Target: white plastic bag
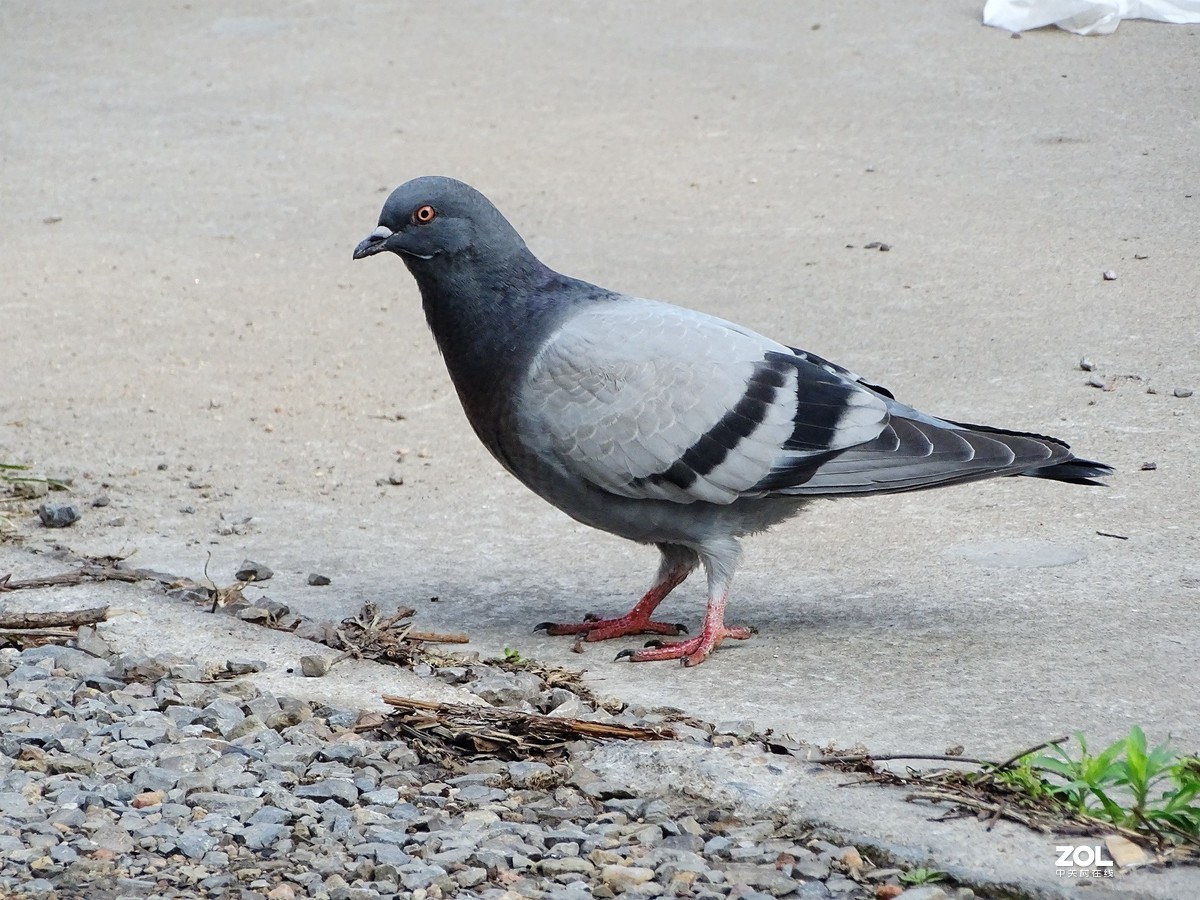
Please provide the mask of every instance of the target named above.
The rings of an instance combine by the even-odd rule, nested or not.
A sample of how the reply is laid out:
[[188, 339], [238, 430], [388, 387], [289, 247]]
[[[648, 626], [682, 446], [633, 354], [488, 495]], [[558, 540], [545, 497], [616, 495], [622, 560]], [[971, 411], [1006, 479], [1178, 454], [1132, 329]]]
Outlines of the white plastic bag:
[[983, 24], [1016, 32], [1043, 27], [1052, 24], [1080, 35], [1113, 33], [1122, 19], [1139, 18], [1179, 24], [1200, 23], [1200, 0], [986, 0], [983, 15]]

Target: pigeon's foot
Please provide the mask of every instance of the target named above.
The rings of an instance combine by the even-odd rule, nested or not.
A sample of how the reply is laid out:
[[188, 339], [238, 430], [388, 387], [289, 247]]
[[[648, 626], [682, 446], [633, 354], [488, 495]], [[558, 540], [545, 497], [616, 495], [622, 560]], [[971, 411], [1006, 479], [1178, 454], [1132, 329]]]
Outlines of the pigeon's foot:
[[604, 619], [594, 616], [589, 616], [581, 623], [555, 623], [545, 622], [535, 626], [535, 630], [543, 630], [550, 635], [582, 634], [587, 642], [591, 642], [638, 634], [659, 634], [673, 636], [687, 633], [687, 628], [681, 624], [651, 621], [648, 611], [639, 614], [637, 607], [629, 613], [618, 618]]
[[638, 634], [656, 634], [674, 636], [687, 633], [688, 629], [681, 624], [652, 621], [651, 615], [664, 598], [687, 577], [695, 564], [689, 560], [676, 562], [666, 556], [664, 551], [664, 562], [653, 586], [626, 615], [617, 618], [603, 619], [590, 614], [581, 623], [558, 623], [544, 622], [535, 626], [535, 631], [543, 630], [552, 635], [582, 634], [585, 641], [591, 642]]
[[752, 637], [752, 629], [742, 626], [727, 627], [724, 623], [724, 613], [726, 602], [725, 586], [718, 584], [711, 594], [703, 627], [699, 635], [688, 640], [673, 642], [651, 641], [641, 650], [623, 650], [615, 658], [638, 662], [671, 659], [679, 659], [684, 666], [690, 667], [700, 664], [727, 638], [742, 640]]
[[726, 627], [722, 625], [712, 630], [706, 628], [699, 636], [683, 641], [673, 642], [649, 641], [642, 650], [624, 650], [617, 655], [616, 659], [628, 659], [633, 662], [638, 662], [671, 659], [679, 659], [683, 665], [689, 667], [697, 665], [702, 662], [727, 638], [742, 640], [750, 638], [753, 632], [750, 628], [742, 626]]

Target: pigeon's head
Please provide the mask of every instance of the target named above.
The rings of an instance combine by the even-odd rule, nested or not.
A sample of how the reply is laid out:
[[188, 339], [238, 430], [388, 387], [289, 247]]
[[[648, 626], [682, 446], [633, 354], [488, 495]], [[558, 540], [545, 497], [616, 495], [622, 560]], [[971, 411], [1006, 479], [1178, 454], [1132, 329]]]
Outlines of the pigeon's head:
[[353, 254], [354, 259], [360, 259], [390, 250], [400, 256], [414, 273], [431, 266], [439, 267], [465, 257], [484, 262], [502, 262], [514, 255], [528, 252], [522, 239], [504, 217], [487, 198], [467, 184], [447, 177], [427, 176], [410, 180], [394, 190], [385, 203], [379, 218], [379, 226], [357, 246]]

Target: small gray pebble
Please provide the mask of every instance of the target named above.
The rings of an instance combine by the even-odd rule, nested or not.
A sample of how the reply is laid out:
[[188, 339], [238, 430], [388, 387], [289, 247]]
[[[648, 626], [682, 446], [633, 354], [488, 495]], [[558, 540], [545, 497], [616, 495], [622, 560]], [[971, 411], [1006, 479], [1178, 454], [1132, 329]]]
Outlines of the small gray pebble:
[[1193, 390], [1189, 388], [1175, 387], [1172, 394], [1177, 398], [1187, 398], [1193, 396]]
[[449, 666], [438, 669], [436, 672], [437, 679], [451, 684], [457, 684], [465, 682], [469, 679], [469, 674], [467, 668], [460, 666]]
[[249, 817], [248, 822], [249, 825], [281, 825], [287, 823], [292, 817], [289, 813], [274, 806], [263, 806]]
[[727, 735], [731, 735], [743, 740], [749, 740], [755, 733], [754, 723], [748, 720], [720, 721], [715, 727], [715, 733]]
[[1157, 469], [1157, 463], [1154, 461], [1146, 461], [1141, 465], [1140, 469], [1143, 471], [1153, 471]]
[[273, 570], [263, 564], [247, 559], [245, 559], [238, 568], [235, 574], [235, 579], [239, 581], [250, 581], [259, 582], [269, 580], [274, 574]]
[[551, 767], [546, 763], [538, 761], [519, 761], [508, 762], [506, 767], [510, 777], [515, 785], [519, 787], [531, 787], [531, 781], [535, 783], [539, 779], [546, 779], [552, 771]]
[[25, 682], [42, 681], [50, 678], [50, 670], [41, 666], [22, 664], [11, 670], [7, 676], [8, 682]]
[[332, 728], [339, 728], [348, 729], [354, 727], [357, 723], [360, 714], [359, 710], [355, 709], [326, 708], [322, 710], [322, 715]]
[[1084, 371], [1089, 372], [1093, 371], [1095, 369], [1095, 365], [1089, 356], [1084, 356], [1079, 361], [1079, 368]]
[[285, 604], [281, 602], [275, 601], [264, 595], [254, 603], [254, 607], [264, 610], [270, 617], [276, 620], [281, 619], [290, 612], [290, 608]]
[[830, 872], [830, 867], [828, 863], [815, 859], [800, 859], [793, 867], [793, 873], [808, 879], [824, 879], [828, 877]]
[[359, 798], [359, 792], [351, 780], [340, 778], [325, 778], [312, 784], [298, 786], [295, 792], [296, 797], [312, 798], [318, 800], [335, 800], [347, 807], [352, 804]]
[[206, 676], [204, 670], [201, 666], [191, 663], [181, 663], [170, 666], [169, 673], [171, 677], [180, 681], [195, 683], [202, 682]]
[[261, 660], [247, 659], [230, 659], [225, 664], [226, 670], [231, 673], [237, 675], [242, 675], [255, 673], [265, 671], [267, 667], [266, 662]]
[[98, 508], [110, 506], [111, 501], [109, 497], [105, 495], [102, 495], [97, 497], [93, 500], [91, 506]]
[[467, 689], [494, 706], [509, 707], [518, 707], [524, 702], [533, 702], [542, 690], [542, 680], [531, 672], [492, 672], [469, 685]]
[[446, 875], [446, 871], [438, 866], [430, 866], [414, 862], [408, 864], [403, 868], [407, 871], [401, 871], [401, 882], [404, 887], [412, 891], [427, 887], [439, 878]]
[[45, 502], [38, 507], [37, 512], [43, 526], [50, 528], [63, 528], [74, 524], [80, 517], [79, 509], [74, 504], [58, 502]]
[[310, 573], [307, 578], [307, 584], [311, 586], [323, 586], [331, 584], [331, 579], [326, 575], [315, 573]]
[[860, 886], [852, 880], [840, 875], [832, 875], [826, 882], [827, 889], [832, 893], [837, 894], [850, 893], [856, 891]]
[[1106, 384], [1105, 380], [1100, 376], [1093, 374], [1087, 380], [1086, 385], [1097, 388], [1104, 388]]
[[1114, 270], [1105, 270], [1103, 273], [1103, 280], [1108, 281], [1114, 281], [1118, 278]]
[[300, 665], [302, 674], [306, 677], [321, 677], [328, 673], [330, 666], [329, 662], [324, 656], [309, 655], [305, 655], [300, 658]]
[[399, 802], [399, 792], [393, 787], [385, 787], [380, 789], [366, 792], [361, 795], [361, 800], [365, 803], [372, 805], [393, 806]]
[[200, 859], [217, 845], [219, 837], [196, 828], [188, 828], [180, 834], [177, 843], [180, 852], [194, 860]]
[[463, 888], [469, 888], [478, 886], [488, 879], [488, 870], [480, 867], [469, 867], [455, 872], [453, 876], [457, 884]]
[[267, 849], [289, 833], [289, 829], [281, 824], [262, 823], [252, 825], [244, 829], [241, 835], [242, 840], [249, 849], [256, 850], [262, 850]]
[[93, 625], [82, 625], [77, 630], [75, 644], [80, 650], [94, 657], [105, 659], [111, 655], [112, 651], [107, 641], [99, 634]]

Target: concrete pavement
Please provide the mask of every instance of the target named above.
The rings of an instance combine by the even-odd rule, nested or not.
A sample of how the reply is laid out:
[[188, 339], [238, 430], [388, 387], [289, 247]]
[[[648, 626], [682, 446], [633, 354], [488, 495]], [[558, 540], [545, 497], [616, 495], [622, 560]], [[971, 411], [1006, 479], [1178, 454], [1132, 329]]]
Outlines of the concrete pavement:
[[[1199, 191], [1200, 101], [1193, 78], [1200, 28], [1129, 22], [1103, 39], [1042, 30], [1017, 39], [980, 25], [977, 4], [805, 7], [618, 4], [596, 9], [547, 3], [422, 6], [366, 1], [353, 4], [61, 5], [0, 11], [8, 103], [0, 134], [4, 166], [0, 459], [74, 476], [79, 499], [112, 498], [65, 532], [44, 531], [20, 518], [27, 548], [135, 555], [135, 563], [199, 578], [204, 566], [224, 582], [247, 555], [276, 569], [267, 592], [310, 615], [338, 619], [370, 601], [412, 604], [428, 628], [466, 631], [485, 655], [510, 647], [546, 663], [586, 669], [593, 688], [641, 704], [669, 704], [713, 720], [745, 719], [808, 741], [923, 753], [962, 743], [971, 755], [999, 755], [1076, 728], [1105, 743], [1137, 725], [1192, 752], [1200, 745], [1200, 501], [1191, 478], [1198, 398], [1173, 395], [1200, 388]], [[372, 227], [388, 188], [431, 171], [461, 177], [488, 193], [550, 266], [605, 285], [714, 312], [843, 363], [923, 409], [952, 418], [1053, 434], [1119, 470], [1106, 490], [1015, 479], [897, 497], [822, 504], [749, 545], [728, 615], [760, 630], [697, 668], [612, 662], [627, 641], [571, 653], [570, 641], [531, 633], [540, 621], [625, 611], [650, 581], [655, 553], [580, 527], [526, 492], [476, 446], [424, 325], [414, 284], [397, 260], [352, 265], [349, 251]], [[144, 610], [109, 626], [135, 644], [174, 622], [184, 633], [160, 640], [196, 648], [194, 629], [146, 598]], [[671, 597], [666, 617], [699, 625], [704, 593], [698, 578]], [[52, 563], [0, 544], [5, 569]], [[1077, 361], [1086, 353], [1111, 391], [1089, 387]], [[260, 637], [205, 634], [204, 653]], [[330, 587], [307, 587], [308, 571], [330, 574]]]

